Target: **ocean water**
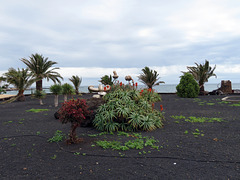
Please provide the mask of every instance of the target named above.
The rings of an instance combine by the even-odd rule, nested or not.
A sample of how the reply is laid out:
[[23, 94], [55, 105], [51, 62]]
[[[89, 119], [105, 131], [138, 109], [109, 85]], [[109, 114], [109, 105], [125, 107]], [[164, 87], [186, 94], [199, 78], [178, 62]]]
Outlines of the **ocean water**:
[[[158, 86], [156, 86], [154, 87], [155, 91], [159, 93], [176, 93], [176, 88], [177, 84], [162, 84]], [[205, 90], [209, 92], [219, 88], [220, 86], [220, 84], [207, 84], [206, 82], [205, 86]], [[79, 91], [83, 93], [88, 93], [88, 86], [80, 86]], [[236, 90], [236, 89], [240, 90], [240, 83], [232, 83], [232, 89]], [[25, 90], [24, 94], [31, 94], [34, 90], [35, 89]], [[7, 94], [17, 95], [17, 91], [7, 91]], [[140, 85], [139, 84], [138, 89], [142, 89], [146, 87], [142, 85]], [[44, 90], [46, 93], [50, 93], [49, 88], [44, 89]], [[97, 87], [96, 85], [95, 87]]]

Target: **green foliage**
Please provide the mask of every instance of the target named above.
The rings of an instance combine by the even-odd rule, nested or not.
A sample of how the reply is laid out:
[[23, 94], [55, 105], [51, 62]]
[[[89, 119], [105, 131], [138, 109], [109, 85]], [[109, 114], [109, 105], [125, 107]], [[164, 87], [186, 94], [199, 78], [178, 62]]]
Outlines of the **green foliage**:
[[106, 75], [100, 78], [102, 79], [98, 82], [100, 82], [105, 85], [111, 85], [109, 86], [113, 85], [113, 80], [111, 75], [107, 76], [109, 75]]
[[216, 64], [213, 69], [210, 65], [209, 67], [209, 61], [205, 60], [205, 64], [201, 64], [195, 63], [196, 65], [196, 67], [187, 67], [189, 73], [193, 75], [194, 79], [198, 82], [201, 94], [202, 93], [204, 93], [204, 83], [209, 81], [208, 80], [208, 79], [213, 76], [217, 77], [215, 73], [214, 75], [214, 71], [216, 68]]
[[187, 118], [187, 117], [181, 115], [179, 116], [171, 116], [171, 118], [176, 119], [184, 119], [186, 122], [197, 123], [213, 122], [223, 122], [222, 118], [213, 118], [201, 117], [197, 117], [191, 116]]
[[199, 92], [199, 87], [197, 83], [194, 79], [192, 75], [189, 73], [185, 73], [181, 78], [180, 82], [176, 87], [177, 91], [177, 95], [181, 97], [188, 98], [194, 98], [198, 96]]
[[0, 85], [0, 96], [2, 94], [6, 94], [6, 91], [4, 87], [3, 86], [1, 87]]
[[49, 109], [35, 109], [33, 108], [29, 110], [26, 110], [26, 112], [32, 112], [37, 113], [45, 111], [49, 111]]
[[98, 108], [97, 113], [93, 122], [94, 125], [98, 130], [111, 132], [120, 130], [124, 131], [128, 131], [139, 130], [150, 131], [162, 127], [162, 121], [164, 118], [161, 112], [154, 110], [152, 106], [153, 100], [161, 100], [160, 96], [152, 92], [152, 95], [154, 98], [148, 96], [146, 97], [138, 91], [134, 90], [126, 90], [118, 89], [112, 92], [111, 92], [104, 96], [105, 103]]
[[48, 60], [48, 58], [44, 58], [43, 55], [38, 54], [36, 53], [37, 54], [32, 54], [29, 58], [31, 59], [29, 60], [28, 60], [24, 58], [21, 59], [22, 62], [27, 65], [27, 66], [31, 72], [32, 76], [37, 79], [36, 84], [36, 89], [38, 90], [42, 90], [42, 79], [46, 78], [48, 82], [50, 78], [55, 84], [56, 82], [60, 83], [59, 77], [61, 79], [63, 79], [59, 73], [53, 70], [60, 69], [58, 68], [52, 68], [53, 64], [54, 65], [58, 63], [53, 61]]
[[62, 90], [62, 86], [59, 84], [53, 84], [55, 85], [51, 85], [50, 88], [50, 93], [51, 91], [54, 95], [58, 95], [61, 94]]
[[203, 131], [198, 130], [200, 129], [194, 129], [196, 130], [191, 133], [195, 136], [193, 137], [198, 137], [199, 135], [204, 136]]
[[239, 107], [240, 105], [240, 103], [236, 104], [232, 104], [228, 106], [232, 106]]
[[52, 142], [50, 143], [55, 142], [61, 142], [65, 136], [62, 131], [58, 130], [57, 130], [54, 135], [53, 137], [48, 139], [48, 142]]
[[157, 81], [161, 78], [157, 76], [159, 76], [158, 72], [157, 74], [157, 71], [154, 70], [154, 71], [149, 68], [150, 67], [146, 67], [142, 69], [142, 71], [143, 73], [138, 76], [140, 82], [141, 82], [147, 86], [147, 87], [152, 89], [154, 85], [155, 86], [160, 84], [161, 83], [165, 83], [162, 81]]
[[121, 142], [117, 140], [110, 141], [104, 140], [96, 141], [96, 145], [101, 147], [105, 149], [109, 149], [118, 150], [124, 151], [132, 149], [138, 149], [140, 150], [145, 148], [143, 147], [150, 147], [154, 149], [158, 149], [160, 147], [155, 144], [158, 142], [158, 141], [152, 137], [142, 137], [142, 135], [138, 133], [134, 133], [130, 134], [125, 132], [120, 132], [122, 131], [118, 132], [118, 136], [125, 136], [134, 138], [125, 142]]
[[32, 95], [32, 97], [38, 99], [42, 99], [46, 97], [46, 93], [44, 91], [36, 90]]
[[74, 93], [74, 89], [73, 86], [69, 85], [71, 84], [66, 83], [62, 85], [62, 94], [65, 95], [72, 95]]
[[70, 78], [69, 79], [73, 84], [75, 88], [75, 92], [78, 96], [79, 93], [79, 90], [78, 90], [82, 81], [82, 78], [76, 75], [75, 77], [74, 75]]
[[36, 79], [31, 77], [31, 75], [27, 69], [22, 68], [20, 71], [19, 67], [17, 70], [13, 68], [10, 68], [7, 73], [4, 74], [5, 78], [8, 83], [13, 85], [14, 87], [18, 89], [18, 92], [17, 97], [19, 97], [18, 100], [23, 101], [25, 100], [23, 92], [32, 85], [36, 80]]

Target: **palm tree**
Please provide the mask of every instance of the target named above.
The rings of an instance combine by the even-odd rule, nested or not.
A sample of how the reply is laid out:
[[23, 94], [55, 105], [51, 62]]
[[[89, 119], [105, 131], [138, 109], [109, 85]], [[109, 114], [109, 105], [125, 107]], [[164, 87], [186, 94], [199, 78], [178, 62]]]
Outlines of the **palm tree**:
[[213, 76], [217, 77], [215, 73], [214, 75], [214, 71], [216, 68], [216, 64], [213, 69], [210, 65], [209, 67], [209, 61], [207, 60], [205, 60], [205, 64], [201, 64], [195, 63], [196, 65], [196, 67], [188, 67], [186, 68], [190, 71], [188, 72], [191, 73], [197, 82], [198, 82], [200, 90], [200, 94], [204, 94], [204, 83], [209, 81], [208, 80], [208, 79]]
[[50, 85], [50, 90], [55, 96], [54, 103], [56, 108], [58, 105], [58, 95], [61, 94], [62, 90], [62, 86], [59, 84], [55, 84], [51, 86]]
[[48, 60], [48, 58], [44, 58], [43, 56], [36, 53], [37, 54], [33, 54], [30, 56], [30, 60], [28, 60], [24, 58], [21, 59], [22, 62], [25, 63], [31, 72], [33, 77], [37, 78], [36, 85], [36, 90], [38, 90], [42, 91], [42, 80], [46, 78], [48, 82], [50, 78], [55, 84], [56, 82], [60, 83], [59, 77], [61, 79], [63, 79], [59, 73], [53, 70], [60, 68], [53, 68], [51, 67], [55, 64], [57, 64], [57, 62], [51, 61]]
[[113, 82], [112, 77], [113, 76], [109, 75], [110, 76], [106, 75], [100, 78], [102, 79], [98, 81], [105, 85], [111, 85], [109, 86], [113, 85]]
[[73, 84], [75, 88], [75, 92], [78, 96], [79, 93], [79, 90], [78, 90], [82, 81], [82, 78], [76, 75], [75, 77], [74, 75], [70, 78], [69, 79]]
[[43, 100], [46, 96], [46, 93], [43, 91], [36, 90], [32, 95], [33, 98], [39, 99], [39, 100], [40, 105], [44, 105], [43, 104], [42, 98]]
[[157, 81], [161, 78], [157, 76], [159, 76], [158, 72], [157, 74], [157, 71], [154, 70], [154, 71], [149, 68], [150, 67], [146, 67], [142, 69], [142, 71], [143, 73], [138, 76], [140, 82], [141, 82], [147, 86], [148, 86], [149, 90], [151, 88], [152, 90], [152, 87], [160, 84], [161, 83], [166, 83], [163, 81]]
[[31, 86], [36, 80], [35, 78], [31, 78], [31, 74], [28, 71], [28, 69], [21, 68], [23, 69], [21, 70], [18, 68], [17, 70], [13, 68], [10, 68], [7, 73], [4, 74], [5, 78], [6, 76], [6, 81], [10, 84], [11, 84], [16, 88], [18, 89], [18, 93], [15, 99], [12, 100], [18, 99], [16, 100], [21, 101], [25, 101], [25, 99], [24, 94], [23, 94], [25, 90]]
[[64, 101], [67, 101], [67, 95], [73, 95], [74, 91], [74, 89], [70, 84], [66, 83], [62, 85], [62, 93], [64, 96]]

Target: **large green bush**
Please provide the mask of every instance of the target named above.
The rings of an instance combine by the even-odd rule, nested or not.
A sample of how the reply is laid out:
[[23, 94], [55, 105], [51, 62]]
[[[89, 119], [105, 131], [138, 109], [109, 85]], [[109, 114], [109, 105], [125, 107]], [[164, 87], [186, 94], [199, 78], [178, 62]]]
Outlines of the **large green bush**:
[[[118, 89], [111, 92], [104, 96], [105, 103], [98, 108], [97, 113], [93, 122], [94, 126], [99, 130], [104, 131], [109, 131], [109, 132], [121, 130], [124, 131], [130, 131], [139, 130], [150, 131], [162, 127], [163, 124], [162, 121], [164, 118], [161, 112], [154, 109], [153, 106], [153, 102], [148, 101], [149, 95], [151, 93], [155, 100], [157, 101], [161, 100], [160, 95], [148, 90], [144, 90], [141, 92], [134, 90], [128, 90]], [[153, 100], [153, 98], [149, 99]]]
[[193, 76], [189, 73], [183, 73], [185, 74], [181, 76], [181, 79], [179, 84], [178, 84], [176, 88], [177, 90], [177, 95], [181, 97], [188, 98], [194, 98], [198, 96], [199, 95], [199, 91], [200, 91], [198, 83], [196, 81]]

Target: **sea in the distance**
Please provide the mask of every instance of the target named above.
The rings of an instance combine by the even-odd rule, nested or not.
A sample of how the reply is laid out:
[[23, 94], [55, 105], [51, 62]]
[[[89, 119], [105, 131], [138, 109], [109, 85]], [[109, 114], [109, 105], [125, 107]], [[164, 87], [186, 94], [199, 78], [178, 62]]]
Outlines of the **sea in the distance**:
[[[161, 93], [176, 93], [176, 88], [177, 84], [163, 84], [159, 85], [154, 87], [154, 88], [156, 92]], [[219, 88], [220, 86], [220, 84], [208, 84], [206, 83], [204, 87], [205, 87], [205, 90], [210, 92]], [[80, 86], [79, 91], [83, 93], [88, 93], [88, 86]], [[240, 83], [232, 83], [232, 89], [235, 90], [240, 90]], [[33, 89], [29, 89], [24, 92], [24, 94], [30, 94], [35, 90]], [[7, 91], [7, 94], [17, 95], [17, 91]], [[46, 93], [50, 93], [49, 88], [50, 87], [45, 87], [44, 90]], [[140, 85], [139, 84], [138, 89], [142, 89], [146, 87], [144, 85]], [[97, 87], [96, 85], [95, 87]]]

